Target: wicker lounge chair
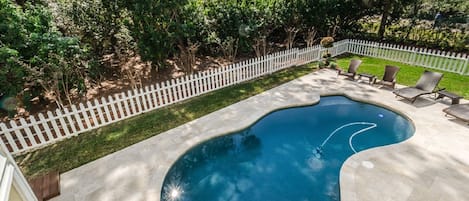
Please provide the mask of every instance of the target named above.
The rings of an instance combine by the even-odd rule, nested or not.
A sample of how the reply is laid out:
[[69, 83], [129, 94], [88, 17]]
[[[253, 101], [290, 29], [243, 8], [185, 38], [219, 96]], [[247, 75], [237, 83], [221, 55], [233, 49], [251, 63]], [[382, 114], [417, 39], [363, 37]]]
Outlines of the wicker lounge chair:
[[338, 71], [338, 76], [341, 75], [347, 76], [353, 80], [354, 80], [357, 73], [357, 70], [362, 62], [361, 60], [352, 59], [350, 63], [347, 72], [344, 71], [340, 69]]
[[393, 89], [395, 88], [396, 80], [397, 73], [399, 72], [400, 68], [395, 66], [387, 65], [385, 67], [385, 72], [383, 76], [382, 80], [377, 81], [376, 84], [387, 86]]
[[407, 87], [400, 89], [394, 90], [393, 92], [395, 95], [411, 101], [413, 103], [419, 96], [427, 94], [435, 93], [437, 91], [435, 91], [441, 79], [442, 79], [443, 75], [442, 73], [433, 72], [425, 70], [423, 74], [421, 76], [416, 85], [411, 87]]
[[454, 117], [462, 120], [466, 122], [469, 122], [469, 103], [465, 104], [458, 104], [454, 105], [442, 110], [447, 114], [445, 115], [450, 115]]

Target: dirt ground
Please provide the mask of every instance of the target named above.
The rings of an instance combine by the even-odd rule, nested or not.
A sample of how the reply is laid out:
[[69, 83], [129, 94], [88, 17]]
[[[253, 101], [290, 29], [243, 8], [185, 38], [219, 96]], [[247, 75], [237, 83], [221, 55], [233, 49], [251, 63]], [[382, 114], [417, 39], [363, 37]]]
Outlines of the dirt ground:
[[[106, 66], [108, 73], [105, 73], [100, 80], [94, 83], [87, 82], [88, 88], [86, 94], [78, 95], [73, 96], [72, 103], [76, 104], [97, 98], [104, 97], [118, 93], [125, 92], [132, 89], [134, 86], [138, 88], [161, 82], [186, 75], [187, 74], [176, 59], [171, 60], [167, 60], [168, 66], [165, 68], [160, 70], [152, 76], [151, 71], [151, 64], [141, 61], [140, 57], [136, 56], [130, 58], [125, 61], [121, 61], [113, 65]], [[52, 99], [46, 97], [43, 101], [36, 97], [31, 100], [31, 107], [28, 112], [24, 107], [16, 107], [16, 114], [13, 118], [8, 117], [8, 113], [4, 109], [0, 109], [0, 121], [6, 121], [37, 114], [52, 111], [58, 108], [57, 104]], [[193, 68], [193, 73], [200, 71], [217, 68], [231, 64], [232, 63], [220, 57], [205, 56], [197, 58], [196, 64]], [[247, 58], [244, 58], [238, 59], [238, 62]]]

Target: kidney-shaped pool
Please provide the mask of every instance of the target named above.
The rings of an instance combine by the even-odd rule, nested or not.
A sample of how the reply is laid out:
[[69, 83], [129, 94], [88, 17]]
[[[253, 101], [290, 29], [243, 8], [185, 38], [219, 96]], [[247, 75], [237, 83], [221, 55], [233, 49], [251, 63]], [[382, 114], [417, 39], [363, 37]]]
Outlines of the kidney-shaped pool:
[[229, 201], [233, 200], [246, 201], [275, 201], [340, 200], [339, 177], [340, 169], [343, 163], [349, 156], [369, 148], [397, 143], [407, 139], [414, 134], [414, 128], [410, 121], [396, 113], [374, 105], [354, 101], [342, 96], [321, 97], [320, 102], [316, 105], [283, 109], [268, 114], [252, 125], [244, 130], [212, 139], [195, 146], [178, 159], [166, 175], [160, 200], [171, 201], [175, 200], [186, 201]]

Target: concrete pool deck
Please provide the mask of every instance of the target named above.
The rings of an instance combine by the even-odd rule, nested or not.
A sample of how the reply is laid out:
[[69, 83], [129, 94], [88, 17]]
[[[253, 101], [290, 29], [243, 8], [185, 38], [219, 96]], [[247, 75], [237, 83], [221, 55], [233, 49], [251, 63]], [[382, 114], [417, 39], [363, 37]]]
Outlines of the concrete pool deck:
[[357, 153], [346, 160], [342, 167], [340, 177], [341, 201], [418, 201], [469, 200], [469, 126], [461, 121], [446, 117], [442, 111], [450, 103], [447, 99], [435, 101], [427, 98], [420, 98], [414, 104], [397, 98], [389, 90], [381, 89], [367, 84], [346, 80], [342, 77], [337, 78], [336, 73], [330, 70], [320, 70], [307, 75], [222, 109], [109, 155], [62, 174], [60, 183], [61, 195], [51, 200], [56, 201], [127, 200], [160, 200], [160, 193], [165, 175], [173, 163], [186, 151], [195, 145], [214, 137], [240, 130], [252, 124], [258, 119], [272, 111], [281, 108], [313, 104], [319, 101], [320, 95], [345, 95], [355, 100], [381, 105], [403, 114], [412, 120], [416, 129], [414, 136], [403, 142], [387, 146], [374, 148]]

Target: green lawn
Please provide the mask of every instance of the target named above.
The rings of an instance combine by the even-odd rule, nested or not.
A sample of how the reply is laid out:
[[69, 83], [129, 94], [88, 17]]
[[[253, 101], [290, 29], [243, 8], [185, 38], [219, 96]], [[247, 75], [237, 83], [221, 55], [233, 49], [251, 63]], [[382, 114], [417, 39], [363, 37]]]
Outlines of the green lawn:
[[221, 89], [208, 94], [193, 98], [181, 103], [166, 107], [125, 120], [99, 129], [81, 134], [77, 136], [54, 144], [39, 150], [15, 157], [17, 162], [26, 176], [31, 178], [45, 173], [51, 170], [67, 171], [114, 152], [173, 128], [235, 103], [284, 83], [312, 72], [317, 64], [311, 64], [281, 71], [265, 77], [252, 81]]
[[[404, 64], [402, 63], [369, 57], [352, 55], [353, 56], [342, 57], [337, 60], [338, 65], [343, 69], [347, 70], [350, 60], [353, 58], [357, 58], [363, 61], [358, 70], [358, 72], [364, 72], [377, 75], [380, 80], [384, 73], [384, 69], [385, 65], [393, 65], [397, 66], [401, 68], [397, 76], [397, 82], [400, 84], [410, 86], [415, 85], [417, 81], [423, 72], [426, 68]], [[444, 76], [439, 85], [439, 87], [463, 96], [467, 99], [469, 99], [469, 76], [465, 76], [455, 73], [446, 72], [432, 69], [427, 70], [444, 73]]]
[[[371, 47], [366, 47], [361, 50], [366, 55], [375, 55], [374, 57], [380, 58], [386, 55], [392, 59], [392, 60], [406, 62], [408, 63], [412, 61], [416, 64], [424, 64], [434, 66], [444, 66], [447, 71], [454, 71], [458, 72], [462, 69], [458, 69], [465, 64], [465, 60], [461, 59], [448, 59], [444, 57], [437, 56], [433, 56], [432, 54], [415, 54], [411, 52], [393, 50], [389, 49], [383, 49]], [[463, 73], [469, 73], [469, 68], [466, 68]], [[434, 54], [437, 54], [436, 51]]]

